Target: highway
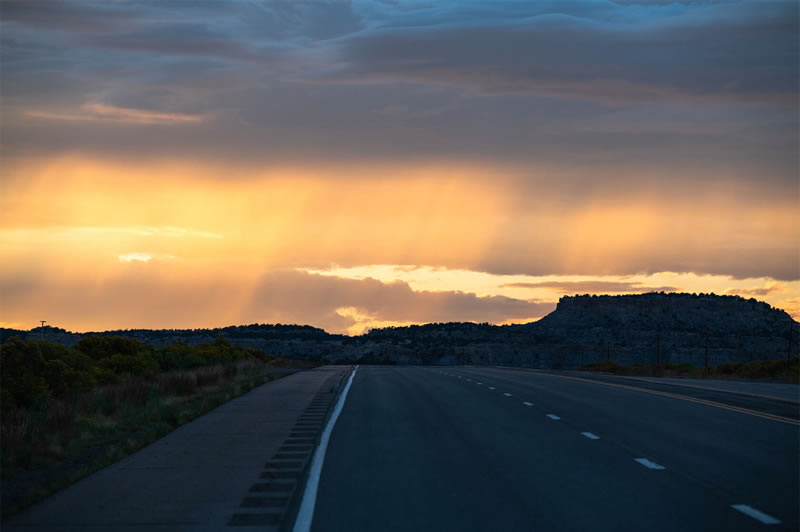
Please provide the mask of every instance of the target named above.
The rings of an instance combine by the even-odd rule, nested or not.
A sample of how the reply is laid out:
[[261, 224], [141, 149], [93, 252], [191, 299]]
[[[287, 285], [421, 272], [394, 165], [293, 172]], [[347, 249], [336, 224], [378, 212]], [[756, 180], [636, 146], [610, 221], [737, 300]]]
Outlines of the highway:
[[798, 530], [800, 436], [796, 403], [776, 403], [765, 398], [737, 396], [722, 390], [695, 390], [695, 397], [684, 388], [639, 388], [600, 378], [586, 380], [566, 375], [497, 368], [360, 366], [331, 433], [320, 476], [311, 531], [528, 531], [532, 530], [621, 531]]

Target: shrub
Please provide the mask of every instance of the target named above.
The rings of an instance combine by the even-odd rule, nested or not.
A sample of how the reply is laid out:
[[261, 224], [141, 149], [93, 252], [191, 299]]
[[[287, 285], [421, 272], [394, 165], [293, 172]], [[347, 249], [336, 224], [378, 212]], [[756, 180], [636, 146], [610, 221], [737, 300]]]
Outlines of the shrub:
[[721, 374], [730, 374], [728, 375], [736, 374], [741, 364], [737, 363], [725, 363], [720, 365], [716, 369], [716, 371]]
[[586, 365], [585, 368], [590, 370], [599, 371], [603, 371], [613, 373], [618, 373], [623, 366], [615, 362], [611, 361], [604, 361]]
[[0, 416], [0, 449], [2, 452], [3, 461], [4, 465], [13, 460], [18, 451], [22, 446], [29, 432], [29, 424], [27, 416], [21, 411], [11, 411]]
[[146, 354], [133, 355], [126, 355], [116, 354], [103, 359], [98, 364], [99, 367], [110, 371], [118, 375], [126, 374], [138, 376], [158, 371], [158, 366], [156, 362]]
[[136, 379], [118, 386], [118, 395], [120, 403], [126, 403], [138, 406], [143, 406], [158, 393], [158, 389], [151, 383], [143, 379]]
[[120, 382], [120, 377], [116, 375], [113, 371], [100, 367], [94, 367], [93, 370], [93, 376], [96, 382], [101, 385], [105, 385], [114, 384]]
[[49, 395], [48, 383], [43, 376], [45, 372], [45, 363], [37, 344], [30, 342], [24, 342], [17, 337], [12, 337], [0, 347], [0, 385], [13, 399], [15, 407], [30, 407], [37, 403], [46, 400]]
[[69, 435], [72, 431], [76, 414], [74, 406], [70, 403], [62, 400], [52, 400], [48, 405], [43, 423], [45, 431], [49, 433], [55, 433], [65, 435]]
[[197, 389], [197, 378], [193, 373], [185, 372], [168, 374], [159, 377], [158, 382], [159, 391], [164, 395], [175, 395], [184, 396], [192, 394]]
[[197, 371], [196, 376], [197, 384], [199, 387], [216, 385], [224, 374], [225, 370], [220, 366], [215, 366], [217, 367], [205, 368]]
[[150, 350], [151, 349], [135, 339], [116, 336], [101, 336], [91, 335], [82, 337], [76, 346], [78, 350], [96, 361], [116, 355], [135, 356], [141, 352]]

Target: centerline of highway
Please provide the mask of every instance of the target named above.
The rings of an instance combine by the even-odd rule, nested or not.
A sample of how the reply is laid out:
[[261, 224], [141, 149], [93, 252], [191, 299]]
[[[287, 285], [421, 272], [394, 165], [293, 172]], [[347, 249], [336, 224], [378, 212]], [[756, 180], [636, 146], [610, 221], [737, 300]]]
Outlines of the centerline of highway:
[[[632, 389], [638, 391], [644, 391], [667, 397], [691, 401], [710, 406], [719, 407], [738, 412], [753, 415], [781, 422], [794, 421], [777, 416], [766, 415], [749, 410], [720, 404], [715, 402], [696, 399], [669, 393], [650, 390], [643, 390], [630, 386], [611, 383], [599, 383], [622, 388]], [[730, 507], [766, 525], [781, 525], [782, 521], [746, 504], [731, 504]], [[633, 460], [648, 469], [656, 471], [664, 471], [666, 467], [645, 457], [638, 457]], [[599, 436], [591, 432], [580, 432], [581, 435], [591, 440], [600, 440]], [[561, 420], [560, 416], [548, 412], [545, 416], [554, 421]], [[463, 376], [439, 371], [435, 372], [439, 374], [454, 377], [463, 380]], [[565, 378], [590, 382], [596, 382], [586, 379], [581, 379], [577, 377], [559, 376]], [[529, 401], [522, 401], [523, 405], [531, 407], [535, 404]], [[502, 392], [505, 397], [513, 397], [510, 392]], [[495, 386], [488, 386], [488, 390], [496, 390]], [[475, 384], [483, 385], [482, 381]]]

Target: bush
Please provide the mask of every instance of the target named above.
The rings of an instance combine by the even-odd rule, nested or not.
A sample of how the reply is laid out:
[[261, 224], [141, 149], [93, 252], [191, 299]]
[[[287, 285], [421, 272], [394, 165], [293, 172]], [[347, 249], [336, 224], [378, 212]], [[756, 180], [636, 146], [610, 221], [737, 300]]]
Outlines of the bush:
[[91, 336], [84, 336], [78, 343], [75, 348], [96, 361], [116, 355], [135, 356], [141, 352], [146, 352], [151, 349], [135, 339], [113, 336], [109, 337], [103, 336], [89, 335]]
[[119, 375], [127, 374], [137, 376], [154, 373], [158, 371], [158, 363], [147, 355], [140, 354], [135, 356], [116, 354], [103, 359], [97, 364], [100, 368], [105, 369]]
[[736, 374], [741, 364], [737, 363], [725, 363], [720, 365], [716, 368], [716, 372], [725, 375], [731, 375]]
[[196, 376], [197, 384], [199, 387], [216, 385], [225, 374], [225, 370], [222, 367], [218, 366], [217, 367], [205, 368], [197, 371]]
[[585, 369], [596, 371], [603, 371], [613, 373], [618, 373], [623, 366], [615, 362], [611, 361], [604, 361], [586, 365]]
[[31, 407], [40, 402], [45, 401], [50, 394], [47, 382], [43, 376], [45, 372], [45, 362], [37, 345], [32, 342], [24, 342], [17, 337], [13, 337], [4, 343], [0, 351], [0, 385], [13, 399], [13, 405], [17, 407]]
[[159, 390], [162, 395], [176, 395], [183, 396], [190, 395], [197, 389], [197, 378], [193, 373], [183, 372], [163, 375], [159, 378], [158, 383]]

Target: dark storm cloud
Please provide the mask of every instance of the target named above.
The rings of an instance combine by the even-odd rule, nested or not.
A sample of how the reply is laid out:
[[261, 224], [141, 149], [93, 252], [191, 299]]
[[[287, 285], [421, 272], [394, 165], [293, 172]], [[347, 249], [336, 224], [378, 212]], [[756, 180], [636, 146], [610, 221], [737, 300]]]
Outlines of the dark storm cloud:
[[261, 59], [260, 55], [247, 47], [246, 43], [240, 42], [221, 32], [212, 30], [207, 24], [197, 23], [172, 23], [155, 25], [122, 34], [106, 35], [89, 39], [87, 43], [94, 47], [106, 49], [116, 49], [146, 53], [159, 56], [197, 56], [211, 58], [226, 58], [235, 60], [256, 61]]
[[[680, 175], [691, 169], [737, 169], [788, 183], [796, 173], [797, 119], [784, 108], [797, 89], [797, 9], [793, 3], [748, 2], [720, 5], [619, 5], [603, 1], [521, 2], [439, 2], [428, 5], [410, 2], [267, 2], [254, 0], [225, 2], [60, 2], [7, 2], [8, 20], [2, 35], [4, 112], [8, 126], [3, 147], [5, 153], [96, 151], [108, 156], [209, 156], [259, 164], [279, 158], [311, 160], [470, 158], [492, 161], [522, 161], [583, 167], [653, 165]], [[86, 103], [217, 116], [183, 135], [118, 131], [108, 124], [73, 125], [13, 120], [14, 111], [36, 110], [69, 115]], [[750, 108], [736, 102], [766, 104]]]
[[395, 28], [353, 37], [342, 44], [342, 55], [347, 65], [331, 76], [342, 79], [384, 81], [411, 80], [443, 83], [490, 92], [526, 92], [607, 101], [662, 101], [704, 99], [794, 103], [797, 89], [797, 5], [754, 5], [750, 11], [737, 11], [732, 17], [722, 9], [708, 12], [705, 20], [686, 15], [655, 21], [643, 17], [637, 24], [630, 21], [615, 24], [561, 15], [557, 12], [530, 18], [518, 23], [482, 24], [470, 21], [464, 25], [428, 28]]
[[[327, 165], [408, 164], [433, 160], [497, 168], [495, 186], [512, 191], [520, 202], [502, 236], [481, 259], [462, 266], [498, 273], [600, 273], [587, 259], [567, 268], [559, 262], [562, 249], [520, 229], [514, 218], [539, 200], [558, 216], [558, 206], [631, 197], [642, 191], [678, 207], [698, 191], [721, 203], [776, 202], [796, 193], [798, 164], [797, 71], [798, 58], [797, 5], [794, 1], [693, 2], [576, 0], [540, 1], [342, 2], [151, 0], [128, 1], [0, 0], [3, 21], [0, 33], [2, 112], [1, 156], [29, 155], [41, 160], [66, 153], [126, 162], [183, 160], [237, 169], [219, 172], [219, 181], [244, 179], [250, 169], [272, 165], [309, 166], [322, 177]], [[690, 271], [797, 279], [797, 248], [757, 246], [685, 249], [680, 242], [630, 254], [617, 272]], [[178, 125], [157, 122], [93, 121], [71, 122], [51, 117], [77, 116], [95, 104], [135, 111], [200, 116], [205, 120]], [[507, 166], [532, 170], [506, 179]]]
[[79, 2], [68, 0], [0, 0], [0, 15], [4, 22], [10, 22], [49, 29], [84, 32], [106, 32], [121, 28], [129, 25], [140, 16], [135, 4], [129, 4], [93, 1], [87, 2]]

